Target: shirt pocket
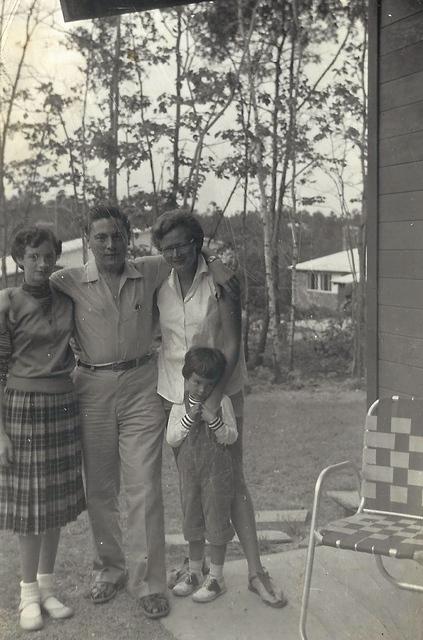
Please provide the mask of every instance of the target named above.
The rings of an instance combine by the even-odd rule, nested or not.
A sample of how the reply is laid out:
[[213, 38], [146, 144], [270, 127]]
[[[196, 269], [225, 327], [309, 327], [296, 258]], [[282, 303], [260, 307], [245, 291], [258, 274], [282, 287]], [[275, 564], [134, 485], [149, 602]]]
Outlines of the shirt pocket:
[[136, 284], [130, 292], [128, 296], [123, 298], [121, 302], [121, 311], [120, 313], [122, 321], [127, 322], [133, 321], [137, 322], [140, 318], [141, 314], [151, 313], [151, 305], [146, 305], [146, 302], [144, 292], [144, 283], [139, 280], [136, 280]]

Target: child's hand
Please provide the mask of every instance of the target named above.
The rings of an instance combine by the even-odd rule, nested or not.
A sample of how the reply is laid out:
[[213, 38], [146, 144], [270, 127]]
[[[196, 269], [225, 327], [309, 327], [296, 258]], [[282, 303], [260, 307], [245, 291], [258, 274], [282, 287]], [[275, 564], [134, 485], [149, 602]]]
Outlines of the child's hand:
[[187, 413], [188, 416], [194, 421], [198, 420], [201, 416], [202, 409], [202, 405], [198, 403], [192, 406]]
[[216, 417], [216, 412], [214, 412], [205, 405], [202, 405], [201, 409], [201, 413], [202, 419], [208, 423], [211, 423]]

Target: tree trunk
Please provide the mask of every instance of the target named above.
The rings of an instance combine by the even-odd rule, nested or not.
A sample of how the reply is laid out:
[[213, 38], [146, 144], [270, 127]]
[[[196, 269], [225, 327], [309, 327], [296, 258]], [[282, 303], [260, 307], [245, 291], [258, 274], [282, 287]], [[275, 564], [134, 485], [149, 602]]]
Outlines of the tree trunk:
[[172, 205], [176, 207], [179, 189], [179, 168], [180, 163], [179, 156], [179, 145], [181, 121], [181, 102], [182, 80], [182, 58], [181, 49], [182, 27], [182, 8], [177, 8], [177, 31], [175, 47], [176, 61], [175, 100], [175, 120], [173, 142], [173, 169], [172, 192]]
[[296, 262], [293, 261], [291, 273], [291, 300], [289, 320], [288, 339], [288, 355], [289, 371], [292, 372], [294, 368], [295, 353], [294, 349], [295, 343], [295, 329], [296, 313], [295, 298], [297, 289], [296, 285], [297, 283], [297, 279]]
[[360, 76], [362, 101], [360, 154], [361, 174], [363, 183], [359, 234], [357, 246], [359, 263], [358, 267], [358, 281], [356, 284], [356, 304], [352, 306], [355, 311], [354, 326], [355, 326], [353, 368], [353, 375], [361, 380], [365, 373], [365, 334], [366, 312], [366, 289], [365, 285], [366, 279], [367, 219], [367, 190], [366, 188], [367, 180], [367, 112], [366, 69], [367, 47], [367, 27], [364, 23], [364, 39], [362, 43], [362, 49], [359, 68]]
[[[247, 363], [249, 359], [249, 336], [250, 314], [249, 284], [247, 264], [247, 207], [248, 185], [248, 172], [246, 172], [244, 181], [243, 198], [243, 208], [241, 213], [242, 227], [242, 243], [243, 265], [244, 295], [244, 313], [243, 336], [245, 359]], [[248, 147], [246, 152], [248, 155]]]
[[256, 86], [256, 79], [253, 69], [250, 48], [250, 41], [245, 39], [243, 24], [242, 0], [238, 0], [238, 22], [241, 33], [244, 37], [245, 64], [247, 75], [254, 125], [254, 152], [257, 170], [257, 176], [260, 198], [260, 215], [263, 227], [265, 272], [265, 283], [268, 300], [268, 316], [269, 336], [272, 348], [272, 363], [274, 382], [279, 383], [282, 379], [282, 339], [281, 326], [277, 316], [277, 309], [278, 303], [272, 264], [273, 253], [272, 248], [272, 213], [269, 206], [270, 203], [266, 191], [266, 175], [264, 159], [264, 149], [260, 134], [260, 118]]
[[[353, 293], [353, 305], [352, 309], [354, 330], [352, 376], [361, 379], [365, 373], [365, 328], [366, 314], [365, 293], [366, 271], [366, 223], [360, 225], [359, 234], [357, 245], [359, 265], [358, 266], [358, 274]], [[363, 198], [363, 210], [365, 207], [365, 203]]]
[[269, 318], [268, 305], [267, 294], [265, 308], [263, 314], [262, 320], [262, 324], [260, 332], [254, 357], [251, 364], [252, 368], [262, 365], [265, 350], [267, 341], [269, 326]]
[[108, 195], [109, 199], [112, 204], [117, 204], [118, 200], [117, 195], [117, 172], [118, 150], [119, 109], [119, 77], [120, 65], [121, 43], [121, 19], [119, 15], [115, 18], [116, 28], [112, 75], [109, 96], [110, 124], [110, 143], [108, 167]]
[[[1, 257], [2, 278], [2, 288], [7, 288], [8, 282], [7, 272], [6, 267], [6, 255], [5, 255], [7, 250], [3, 249], [3, 254]], [[5, 246], [6, 242], [2, 245]]]
[[[1, 280], [3, 288], [7, 287], [6, 255], [8, 254], [8, 239], [9, 232], [8, 215], [6, 209], [5, 180], [6, 150], [7, 142], [12, 122], [12, 113], [16, 104], [19, 86], [26, 56], [31, 39], [35, 30], [40, 23], [38, 17], [34, 15], [38, 0], [33, 0], [26, 12], [25, 29], [25, 34], [23, 43], [19, 57], [15, 75], [11, 79], [11, 86], [10, 95], [0, 101], [0, 109], [3, 115], [2, 125], [0, 131], [0, 217], [2, 218], [1, 231], [1, 253], [2, 276]], [[1, 1], [0, 18], [3, 36], [3, 30], [5, 18], [5, 0]]]
[[7, 278], [6, 263], [6, 256], [8, 252], [8, 215], [6, 209], [6, 202], [4, 184], [4, 177], [3, 158], [0, 156], [0, 209], [1, 231], [1, 261], [2, 275], [1, 280], [2, 288], [6, 288], [8, 280]]

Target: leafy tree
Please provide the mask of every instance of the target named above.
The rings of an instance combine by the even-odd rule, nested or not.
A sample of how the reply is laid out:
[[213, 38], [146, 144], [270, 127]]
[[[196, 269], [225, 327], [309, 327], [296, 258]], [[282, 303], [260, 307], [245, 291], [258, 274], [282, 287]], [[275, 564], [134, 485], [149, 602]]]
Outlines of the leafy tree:
[[[327, 92], [323, 81], [332, 68], [348, 40], [350, 29], [350, 15], [342, 2], [314, 2], [295, 0], [275, 0], [259, 3], [237, 0], [232, 6], [233, 16], [237, 18], [238, 31], [226, 45], [227, 55], [235, 56], [237, 51], [246, 50], [240, 88], [243, 105], [250, 105], [251, 111], [250, 123], [241, 136], [235, 131], [229, 134], [232, 144], [239, 149], [239, 141], [249, 138], [249, 172], [253, 180], [263, 226], [264, 250], [269, 321], [269, 335], [273, 356], [274, 380], [280, 380], [282, 376], [282, 349], [284, 341], [280, 313], [280, 273], [284, 265], [284, 246], [290, 244], [293, 237], [291, 231], [283, 237], [283, 230], [296, 228], [297, 220], [283, 220], [284, 213], [297, 210], [296, 186], [306, 180], [309, 172], [320, 160], [315, 150], [313, 121], [314, 113], [324, 105]], [[333, 55], [316, 81], [311, 82], [307, 73], [307, 66], [320, 60], [315, 45], [331, 39], [336, 45], [341, 24], [346, 24], [346, 32]], [[224, 170], [230, 170], [230, 163], [226, 161]], [[245, 35], [251, 31], [253, 36], [247, 39]], [[267, 334], [267, 321], [262, 325]]]
[[[358, 264], [355, 264], [352, 252], [353, 277], [354, 281], [352, 313], [354, 340], [352, 371], [353, 376], [361, 378], [365, 371], [365, 327], [366, 307], [365, 300], [367, 229], [367, 199], [366, 195], [367, 169], [367, 29], [365, 6], [358, 16], [351, 40], [348, 45], [344, 62], [338, 69], [337, 78], [331, 89], [330, 112], [331, 116], [325, 125], [325, 131], [331, 142], [331, 150], [326, 163], [328, 173], [335, 187], [346, 231], [347, 246], [350, 250], [358, 248]], [[349, 160], [355, 153], [360, 167], [359, 180], [351, 180], [349, 169]], [[348, 195], [352, 190], [356, 193], [352, 196]], [[358, 228], [358, 233], [353, 232]], [[357, 215], [357, 204], [359, 208]]]
[[[10, 9], [6, 0], [0, 0], [0, 33], [2, 39], [7, 31], [7, 23], [13, 19], [22, 23], [22, 31], [20, 47], [15, 60], [9, 59], [7, 66], [4, 59], [0, 59], [0, 209], [1, 248], [2, 286], [7, 287], [6, 257], [11, 234], [13, 233], [20, 218], [22, 219], [21, 212], [7, 206], [6, 195], [6, 186], [12, 182], [13, 176], [8, 167], [9, 157], [9, 144], [13, 136], [20, 131], [18, 112], [22, 113], [24, 120], [27, 114], [26, 108], [30, 100], [30, 93], [23, 83], [25, 70], [28, 66], [28, 55], [35, 32], [48, 16], [47, 12], [42, 10], [40, 0], [32, 0], [20, 7], [18, 11], [10, 13]], [[35, 180], [34, 169], [34, 163], [32, 163], [31, 172], [33, 184]], [[0, 43], [3, 50], [4, 41]]]

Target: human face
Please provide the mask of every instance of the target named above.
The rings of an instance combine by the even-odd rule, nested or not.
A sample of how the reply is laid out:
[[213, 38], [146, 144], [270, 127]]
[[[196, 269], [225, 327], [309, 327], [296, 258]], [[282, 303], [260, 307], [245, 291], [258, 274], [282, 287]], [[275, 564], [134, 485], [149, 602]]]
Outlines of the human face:
[[198, 256], [197, 249], [189, 230], [182, 226], [173, 229], [164, 236], [160, 244], [161, 251], [168, 264], [179, 273], [195, 273], [197, 266]]
[[37, 247], [26, 246], [24, 255], [19, 264], [23, 269], [25, 282], [30, 285], [41, 285], [47, 282], [54, 268], [57, 258], [55, 247], [50, 241], [44, 241]]
[[187, 379], [186, 383], [186, 387], [189, 394], [196, 400], [201, 402], [206, 400], [214, 388], [216, 384], [216, 380], [212, 380], [199, 375], [197, 373], [193, 372], [191, 376]]
[[118, 272], [122, 270], [125, 262], [128, 245], [128, 236], [125, 227], [121, 221], [111, 217], [96, 220], [92, 223], [89, 235], [89, 246], [94, 256], [97, 267], [99, 271], [114, 271]]

